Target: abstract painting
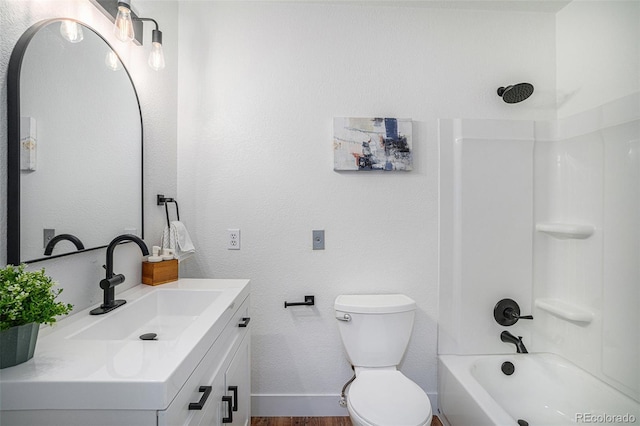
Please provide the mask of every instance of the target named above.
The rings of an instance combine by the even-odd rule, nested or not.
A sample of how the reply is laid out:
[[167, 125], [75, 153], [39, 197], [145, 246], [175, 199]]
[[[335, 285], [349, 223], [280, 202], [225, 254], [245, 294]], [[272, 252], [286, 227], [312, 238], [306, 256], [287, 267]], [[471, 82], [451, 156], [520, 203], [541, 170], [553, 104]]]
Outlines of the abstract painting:
[[412, 170], [412, 119], [382, 118], [359, 118], [339, 117], [334, 119], [334, 139], [333, 143], [334, 155], [334, 170], [339, 171], [351, 170], [364, 171], [381, 170], [385, 171], [404, 170]]

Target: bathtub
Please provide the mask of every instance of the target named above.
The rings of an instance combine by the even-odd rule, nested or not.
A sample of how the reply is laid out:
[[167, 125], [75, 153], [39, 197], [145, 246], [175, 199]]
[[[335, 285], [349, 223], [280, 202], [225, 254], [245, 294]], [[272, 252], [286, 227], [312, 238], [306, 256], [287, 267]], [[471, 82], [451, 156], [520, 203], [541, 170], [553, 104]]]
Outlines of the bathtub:
[[[438, 393], [440, 416], [445, 424], [452, 426], [505, 426], [514, 425], [547, 426], [583, 424], [611, 425], [630, 424], [640, 425], [640, 403], [628, 397], [557, 355], [542, 353], [536, 354], [493, 355], [439, 355], [438, 370], [439, 378]], [[514, 371], [510, 376], [502, 372], [503, 362], [513, 363]]]

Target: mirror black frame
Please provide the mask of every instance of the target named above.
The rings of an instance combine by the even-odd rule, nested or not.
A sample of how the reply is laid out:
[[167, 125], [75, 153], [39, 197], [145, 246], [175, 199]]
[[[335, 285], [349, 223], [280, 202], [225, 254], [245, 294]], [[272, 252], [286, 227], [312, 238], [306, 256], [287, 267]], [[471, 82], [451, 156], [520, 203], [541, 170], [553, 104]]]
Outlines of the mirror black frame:
[[135, 85], [128, 70], [115, 50], [100, 33], [93, 28], [78, 20], [70, 18], [55, 18], [40, 21], [28, 28], [18, 40], [10, 56], [7, 79], [7, 107], [8, 133], [7, 144], [8, 148], [7, 167], [7, 264], [31, 263], [103, 248], [107, 246], [108, 240], [103, 245], [21, 262], [20, 255], [21, 238], [20, 225], [21, 208], [20, 159], [20, 75], [23, 59], [30, 42], [40, 29], [54, 22], [67, 21], [72, 21], [80, 24], [94, 33], [117, 55], [131, 83], [133, 89], [140, 114], [140, 125], [141, 133], [140, 137], [141, 157], [141, 192], [142, 196], [140, 201], [141, 211], [141, 237], [144, 238], [144, 134], [142, 112], [138, 95]]

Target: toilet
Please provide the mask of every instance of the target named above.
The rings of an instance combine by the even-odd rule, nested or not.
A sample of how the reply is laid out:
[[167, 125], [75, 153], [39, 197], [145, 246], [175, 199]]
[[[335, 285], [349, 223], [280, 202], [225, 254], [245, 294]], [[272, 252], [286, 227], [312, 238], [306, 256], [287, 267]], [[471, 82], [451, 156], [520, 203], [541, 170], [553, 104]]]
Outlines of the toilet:
[[336, 298], [334, 305], [335, 313], [342, 341], [350, 363], [354, 366], [356, 378], [349, 387], [347, 395], [347, 406], [352, 423], [356, 426], [427, 426], [431, 424], [432, 412], [429, 398], [419, 386], [401, 373], [397, 368], [404, 354], [411, 335], [416, 305], [415, 301], [403, 294], [381, 294], [377, 295], [341, 295]]

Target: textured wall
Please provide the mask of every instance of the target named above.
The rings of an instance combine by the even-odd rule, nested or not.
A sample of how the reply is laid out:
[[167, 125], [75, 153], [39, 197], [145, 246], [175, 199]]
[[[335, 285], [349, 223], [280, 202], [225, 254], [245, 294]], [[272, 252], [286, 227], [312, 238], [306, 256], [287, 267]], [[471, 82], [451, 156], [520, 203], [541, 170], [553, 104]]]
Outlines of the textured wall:
[[[179, 160], [178, 181], [182, 215], [200, 252], [184, 264], [189, 276], [240, 277], [252, 279], [253, 371], [254, 414], [288, 414], [311, 397], [317, 408], [305, 405], [306, 414], [337, 408], [337, 395], [351, 373], [342, 349], [332, 309], [334, 298], [340, 293], [403, 292], [419, 302], [414, 332], [402, 369], [431, 395], [436, 389], [438, 294], [438, 117], [549, 119], [555, 117], [554, 15], [545, 14], [443, 10], [346, 4], [226, 2], [181, 2], [180, 7]], [[414, 119], [415, 170], [406, 173], [374, 174], [335, 173], [332, 169], [332, 118], [342, 116], [394, 116]], [[498, 86], [528, 80], [536, 85], [536, 96], [517, 106], [504, 104], [495, 93]], [[282, 302], [300, 300], [308, 293], [317, 296], [315, 308], [283, 309]], [[242, 250], [226, 251], [227, 228], [241, 228]], [[311, 230], [326, 230], [326, 250], [311, 251]], [[277, 398], [274, 394], [304, 395], [309, 398]]]
[[[142, 48], [123, 45], [115, 40], [112, 34], [112, 23], [87, 0], [21, 1], [0, 0], [0, 26], [2, 33], [0, 40], [0, 117], [0, 165], [0, 205], [6, 206], [6, 156], [7, 146], [6, 97], [6, 77], [9, 58], [15, 42], [28, 27], [40, 20], [57, 17], [67, 17], [79, 19], [102, 34], [118, 51], [132, 76], [137, 89], [141, 104], [144, 130], [145, 228], [145, 239], [148, 245], [157, 244], [164, 222], [164, 211], [155, 206], [155, 194], [160, 191], [170, 197], [176, 192], [176, 149], [177, 31], [177, 2], [136, 1], [136, 5], [139, 12], [153, 16], [160, 24], [163, 32], [167, 68], [158, 74], [147, 66], [149, 42]], [[104, 249], [33, 264], [34, 269], [44, 267], [64, 288], [64, 300], [74, 304], [77, 310], [101, 302], [102, 294], [97, 282], [103, 277]], [[127, 276], [127, 282], [121, 286], [120, 291], [140, 281], [140, 255], [137, 247], [123, 247], [115, 251], [115, 266], [117, 271]], [[3, 206], [0, 216], [0, 264], [4, 265], [6, 261], [6, 210]], [[145, 37], [149, 41], [151, 29], [146, 26]], [[112, 203], [112, 209], [118, 209], [116, 198]], [[95, 226], [100, 226], [100, 220], [96, 217]], [[119, 173], [115, 164], [113, 173]]]
[[640, 1], [602, 1], [574, 0], [557, 14], [556, 28], [557, 36], [557, 78], [558, 118], [564, 118], [583, 111], [592, 109], [640, 90]]

